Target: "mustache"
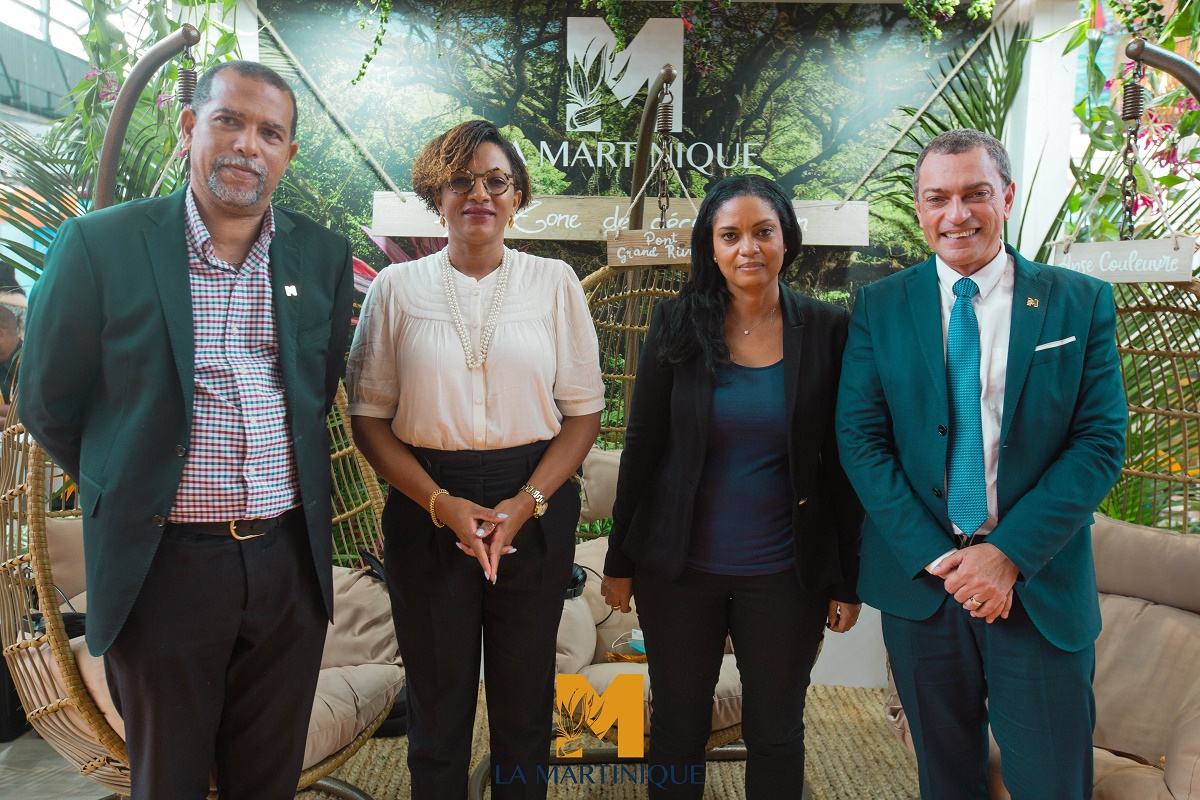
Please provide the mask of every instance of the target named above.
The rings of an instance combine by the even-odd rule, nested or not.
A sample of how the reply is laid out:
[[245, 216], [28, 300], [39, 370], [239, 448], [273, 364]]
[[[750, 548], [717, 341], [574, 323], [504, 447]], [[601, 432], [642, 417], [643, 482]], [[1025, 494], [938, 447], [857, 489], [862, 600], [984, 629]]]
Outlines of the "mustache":
[[265, 166], [256, 163], [247, 157], [239, 156], [218, 156], [213, 163], [213, 168], [214, 172], [218, 169], [224, 167], [232, 167], [249, 170], [253, 172], [260, 177], [265, 177], [267, 170]]

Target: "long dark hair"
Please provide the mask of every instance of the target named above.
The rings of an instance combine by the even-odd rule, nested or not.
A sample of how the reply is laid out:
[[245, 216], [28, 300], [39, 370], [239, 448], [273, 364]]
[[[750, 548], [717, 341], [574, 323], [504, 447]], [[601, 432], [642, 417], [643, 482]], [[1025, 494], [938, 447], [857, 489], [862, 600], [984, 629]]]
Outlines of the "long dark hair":
[[660, 364], [674, 365], [695, 357], [702, 358], [706, 368], [715, 378], [718, 368], [727, 365], [730, 359], [723, 329], [727, 308], [731, 295], [714, 257], [713, 230], [716, 213], [728, 200], [747, 195], [761, 198], [773, 207], [780, 221], [785, 247], [783, 270], [787, 269], [796, 258], [802, 241], [800, 226], [790, 200], [775, 182], [757, 175], [738, 175], [723, 179], [711, 187], [700, 207], [691, 238], [691, 272], [670, 312], [665, 317], [661, 335]]

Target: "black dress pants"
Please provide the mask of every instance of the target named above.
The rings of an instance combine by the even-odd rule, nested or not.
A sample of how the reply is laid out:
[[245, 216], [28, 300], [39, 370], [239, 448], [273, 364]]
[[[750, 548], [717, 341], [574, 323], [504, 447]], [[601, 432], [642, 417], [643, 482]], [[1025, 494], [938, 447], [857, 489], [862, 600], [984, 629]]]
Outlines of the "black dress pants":
[[719, 673], [727, 634], [731, 636], [743, 689], [742, 731], [747, 750], [746, 793], [749, 800], [778, 800], [802, 797], [804, 768], [804, 701], [827, 617], [828, 593], [803, 591], [792, 568], [766, 576], [727, 576], [686, 569], [678, 579], [668, 580], [643, 572], [635, 573], [634, 594], [644, 635], [652, 696], [648, 778], [650, 798], [701, 798], [704, 789], [705, 745], [712, 728], [712, 700]]
[[[493, 776], [492, 798], [540, 798], [546, 796], [546, 782], [538, 779], [538, 768], [547, 768], [551, 745], [557, 631], [573, 559], [575, 526], [580, 506], [577, 485], [569, 481], [549, 498], [549, 509], [541, 519], [531, 518], [511, 541], [517, 552], [502, 557], [495, 586], [485, 579], [478, 560], [459, 551], [451, 528], [434, 528], [427, 510], [393, 489], [384, 510], [385, 560], [400, 651], [406, 669], [409, 721], [409, 765], [413, 800], [457, 800], [466, 796], [482, 647]], [[532, 472], [548, 443], [489, 451], [432, 451], [414, 448], [414, 453], [442, 488], [489, 508], [516, 493]]]
[[134, 800], [202, 800], [208, 794], [213, 767], [221, 800], [290, 800], [296, 792], [328, 621], [315, 571], [303, 513], [294, 509], [280, 527], [261, 537], [239, 542], [228, 535], [194, 532], [185, 524], [168, 526], [128, 620], [104, 657], [107, 682], [125, 726]]

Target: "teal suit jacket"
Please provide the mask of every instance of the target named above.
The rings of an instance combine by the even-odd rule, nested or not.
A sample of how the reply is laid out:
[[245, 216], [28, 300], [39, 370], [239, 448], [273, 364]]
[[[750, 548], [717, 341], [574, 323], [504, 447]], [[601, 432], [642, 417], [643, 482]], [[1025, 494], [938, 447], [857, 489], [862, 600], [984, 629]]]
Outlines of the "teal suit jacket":
[[[1091, 515], [1117, 479], [1123, 462], [1127, 407], [1115, 340], [1115, 307], [1109, 284], [1074, 272], [1028, 261], [1006, 245], [1017, 264], [997, 474], [998, 526], [987, 538], [1015, 563], [1021, 573], [1014, 589], [1040, 633], [1061, 650], [1077, 651], [1093, 643], [1101, 626], [1090, 539]], [[842, 462], [868, 514], [862, 541], [859, 591], [864, 601], [892, 615], [914, 620], [929, 618], [947, 597], [942, 580], [925, 572], [926, 566], [954, 545], [944, 492], [950, 419], [937, 272], [933, 258], [861, 289], [855, 302], [844, 359], [836, 423]], [[1038, 345], [1071, 338], [1068, 344], [1037, 351]]]
[[[87, 643], [93, 655], [105, 653], [118, 634], [150, 568], [182, 474], [193, 418], [194, 362], [192, 305], [186, 251], [184, 190], [167, 197], [135, 201], [66, 221], [48, 252], [43, 273], [31, 292], [19, 404], [25, 427], [77, 483], [83, 513], [88, 595]], [[275, 206], [276, 233], [269, 251], [272, 291], [289, 425], [313, 558], [328, 613], [332, 616], [330, 462], [326, 418], [342, 374], [349, 332], [353, 279], [349, 242], [305, 217]]]

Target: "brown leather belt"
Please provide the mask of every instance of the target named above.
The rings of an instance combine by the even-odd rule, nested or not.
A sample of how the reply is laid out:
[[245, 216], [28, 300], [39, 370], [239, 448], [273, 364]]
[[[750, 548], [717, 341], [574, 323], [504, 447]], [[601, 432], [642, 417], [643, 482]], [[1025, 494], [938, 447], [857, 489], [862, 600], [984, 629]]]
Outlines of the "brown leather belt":
[[239, 541], [257, 538], [273, 531], [290, 522], [293, 516], [301, 513], [301, 507], [297, 506], [271, 518], [260, 518], [207, 522], [193, 522], [171, 523], [171, 528], [209, 535], [228, 536]]

